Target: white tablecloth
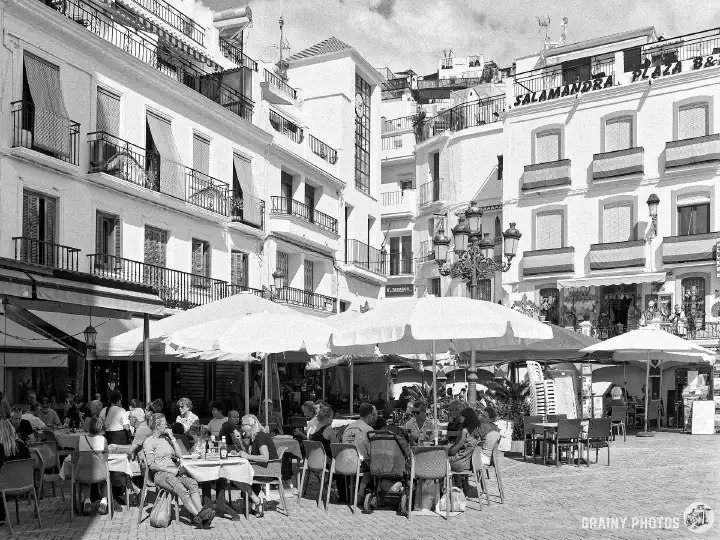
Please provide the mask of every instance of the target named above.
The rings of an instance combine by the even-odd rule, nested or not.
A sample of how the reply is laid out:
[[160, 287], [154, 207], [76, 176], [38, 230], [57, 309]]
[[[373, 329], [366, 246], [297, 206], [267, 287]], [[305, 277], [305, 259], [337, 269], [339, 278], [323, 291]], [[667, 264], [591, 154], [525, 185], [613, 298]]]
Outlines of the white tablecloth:
[[242, 483], [251, 484], [253, 480], [253, 469], [249, 461], [243, 458], [229, 457], [225, 460], [217, 459], [189, 459], [185, 458], [181, 459], [181, 463], [191, 477], [199, 482], [206, 482], [224, 478], [228, 480]]
[[331, 425], [332, 429], [336, 429], [342, 426], [348, 425], [356, 420], [350, 419], [333, 419]]
[[[130, 461], [127, 454], [109, 454], [108, 459], [108, 467], [110, 472], [119, 472], [127, 474], [131, 476], [139, 476], [141, 473], [138, 461]], [[60, 475], [63, 479], [71, 477], [70, 463], [72, 459], [66, 459], [63, 463], [60, 470]]]
[[69, 433], [57, 431], [54, 434], [59, 447], [64, 448], [68, 448], [77, 449], [79, 439], [84, 436], [90, 434], [86, 432]]

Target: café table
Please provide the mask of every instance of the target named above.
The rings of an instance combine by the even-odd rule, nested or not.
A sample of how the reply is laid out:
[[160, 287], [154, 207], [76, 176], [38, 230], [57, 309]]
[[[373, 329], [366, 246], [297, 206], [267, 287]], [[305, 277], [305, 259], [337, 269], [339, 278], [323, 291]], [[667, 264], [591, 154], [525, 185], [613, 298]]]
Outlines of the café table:
[[90, 436], [90, 433], [84, 431], [70, 432], [66, 430], [55, 430], [54, 434], [59, 448], [67, 448], [77, 450], [80, 438], [86, 436]]
[[[558, 424], [557, 422], [540, 422], [538, 423], [532, 423], [532, 425], [538, 427], [542, 428], [544, 433], [543, 438], [543, 465], [546, 465], [548, 454], [547, 450], [547, 446], [546, 439], [547, 441], [546, 433], [557, 432]], [[589, 421], [587, 420], [581, 420], [581, 427], [584, 432], [587, 432]], [[580, 456], [577, 458], [580, 459]]]
[[[140, 466], [137, 460], [130, 460], [128, 454], [108, 454], [108, 470], [111, 472], [117, 472], [126, 474], [132, 477], [141, 475]], [[66, 479], [71, 477], [71, 459], [67, 459], [61, 464], [60, 473], [61, 478]]]
[[285, 449], [286, 454], [292, 454], [292, 456], [302, 460], [302, 455], [299, 442], [291, 436], [287, 435], [279, 435], [272, 438], [275, 445], [276, 449], [279, 455], [282, 448], [286, 448]]

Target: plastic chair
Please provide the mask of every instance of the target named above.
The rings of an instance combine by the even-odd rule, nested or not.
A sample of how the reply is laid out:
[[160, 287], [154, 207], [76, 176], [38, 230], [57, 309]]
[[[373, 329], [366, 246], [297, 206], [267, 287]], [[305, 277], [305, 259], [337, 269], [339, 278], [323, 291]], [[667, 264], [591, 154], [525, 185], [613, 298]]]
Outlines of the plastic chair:
[[447, 494], [445, 519], [449, 519], [449, 513], [452, 502], [450, 480], [450, 466], [448, 460], [447, 447], [426, 446], [426, 447], [413, 446], [410, 453], [411, 465], [409, 488], [408, 509], [408, 520], [412, 514], [413, 485], [415, 478], [422, 480], [432, 480], [445, 479], [445, 493]]
[[573, 419], [571, 420], [559, 418], [558, 425], [553, 441], [555, 445], [556, 459], [556, 466], [560, 468], [560, 450], [563, 448], [568, 448], [576, 447], [578, 455], [578, 468], [580, 465], [580, 445], [581, 423], [581, 419]]
[[[252, 462], [251, 464], [253, 468], [254, 475], [252, 483], [266, 486], [277, 485], [280, 497], [280, 501], [287, 517], [290, 517], [289, 508], [285, 496], [283, 485], [281, 468], [282, 464], [282, 456], [287, 448], [281, 448], [278, 453], [278, 458], [270, 460], [266, 463]], [[249, 505], [246, 500], [245, 508], [248, 509]]]
[[539, 415], [534, 416], [523, 416], [523, 422], [524, 442], [523, 455], [524, 461], [527, 461], [527, 454], [525, 450], [527, 447], [527, 442], [530, 441], [532, 450], [533, 462], [536, 463], [536, 454], [535, 449], [536, 443], [542, 441], [543, 429], [533, 425], [532, 424], [543, 422], [543, 417]]
[[610, 466], [610, 440], [612, 428], [612, 422], [610, 418], [598, 419], [591, 418], [589, 421], [587, 437], [585, 441], [587, 452], [587, 457], [586, 461], [588, 468], [590, 465], [590, 448], [596, 448], [596, 464], [599, 460], [599, 448], [607, 448], [608, 457], [606, 466]]
[[54, 432], [48, 429], [44, 430], [45, 440], [47, 442], [54, 442], [59, 454], [59, 458], [63, 458], [59, 461], [63, 460], [73, 453], [73, 449], [60, 448], [57, 442]]
[[[165, 490], [150, 480], [149, 469], [142, 453], [139, 455], [141, 470], [144, 470], [143, 477], [144, 480], [139, 503], [138, 514], [138, 525], [142, 523], [143, 510], [147, 494], [149, 490], [153, 490], [156, 494], [156, 498]], [[175, 517], [176, 521], [180, 522], [179, 505], [177, 494], [171, 493], [173, 502], [175, 509]]]
[[[479, 484], [486, 497], [486, 501], [489, 507], [490, 502], [488, 485], [485, 481], [489, 482], [490, 478], [490, 471], [493, 471], [498, 488], [498, 492], [500, 500], [500, 504], [504, 504], [504, 491], [502, 483], [500, 471], [498, 466], [500, 454], [499, 447], [501, 438], [499, 432], [491, 432], [488, 437], [494, 433], [498, 433], [497, 439], [493, 444], [491, 454], [491, 460], [489, 465], [484, 465], [482, 461], [482, 447], [477, 447], [473, 454], [472, 465], [476, 475], [476, 483], [479, 477]], [[480, 492], [477, 499], [481, 500]]]
[[56, 442], [45, 442], [31, 448], [31, 450], [40, 446], [44, 446], [48, 448], [51, 456], [50, 462], [46, 463], [45, 459], [40, 451], [36, 452], [41, 464], [40, 470], [41, 472], [39, 488], [39, 495], [41, 498], [44, 490], [44, 485], [47, 481], [51, 483], [54, 497], [56, 496], [55, 488], [55, 484], [59, 483], [62, 500], [64, 501], [64, 478], [60, 476], [59, 472], [61, 467], [58, 450]]
[[[298, 504], [300, 504], [304, 491], [307, 487], [308, 477], [308, 472], [313, 472], [320, 482], [317, 504], [318, 509], [322, 499], [322, 494], [325, 483], [325, 474], [327, 470], [327, 457], [322, 443], [317, 441], [310, 441], [306, 440], [302, 442], [305, 450], [305, 459], [301, 475], [300, 484], [300, 488], [298, 491]], [[330, 490], [330, 485], [328, 485], [328, 490]]]
[[[345, 443], [331, 443], [332, 461], [329, 476], [328, 485], [331, 487], [334, 473], [344, 476], [352, 477], [354, 482], [354, 497], [350, 512], [354, 513], [357, 506], [358, 490], [361, 476], [364, 477], [369, 476], [368, 472], [360, 472], [361, 462], [362, 464], [358, 450], [354, 445]], [[330, 495], [330, 489], [328, 489], [325, 504], [325, 510], [328, 510]], [[349, 495], [346, 500], [350, 500]], [[349, 485], [348, 488], [352, 489]]]
[[619, 407], [614, 405], [611, 409], [611, 429], [613, 437], [613, 440], [615, 440], [615, 431], [617, 428], [618, 434], [622, 431], [623, 437], [623, 441], [626, 442], [626, 430], [627, 406]]
[[37, 495], [34, 484], [34, 459], [21, 459], [23, 460], [6, 461], [0, 469], [0, 494], [5, 512], [6, 521], [10, 534], [13, 534], [6, 496], [10, 495], [15, 497], [16, 515], [17, 524], [20, 523], [18, 503], [18, 496], [23, 494], [28, 495], [32, 493], [35, 504], [35, 508], [38, 519], [39, 528], [43, 528], [40, 516]]
[[86, 484], [106, 484], [106, 492], [108, 500], [108, 516], [111, 521], [114, 513], [112, 495], [112, 489], [108, 465], [108, 452], [86, 451], [74, 451], [71, 456], [71, 498], [73, 511], [71, 511], [71, 523], [74, 522], [75, 509], [79, 509], [75, 487], [77, 483]]

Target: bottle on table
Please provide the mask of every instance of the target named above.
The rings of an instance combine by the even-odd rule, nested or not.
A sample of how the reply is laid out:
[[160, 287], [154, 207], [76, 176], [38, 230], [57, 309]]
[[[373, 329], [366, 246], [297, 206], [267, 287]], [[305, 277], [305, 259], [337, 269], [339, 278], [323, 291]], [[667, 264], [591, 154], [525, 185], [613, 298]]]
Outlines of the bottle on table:
[[226, 459], [228, 455], [227, 442], [223, 439], [221, 439], [219, 443], [219, 453], [220, 459]]

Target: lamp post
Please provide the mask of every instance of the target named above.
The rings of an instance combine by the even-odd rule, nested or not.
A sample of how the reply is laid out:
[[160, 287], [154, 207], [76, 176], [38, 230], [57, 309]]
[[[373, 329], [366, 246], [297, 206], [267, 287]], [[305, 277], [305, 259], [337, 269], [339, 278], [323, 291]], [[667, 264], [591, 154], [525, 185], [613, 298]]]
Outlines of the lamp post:
[[658, 208], [660, 201], [659, 197], [653, 193], [648, 197], [647, 204], [649, 209], [649, 213], [651, 220], [651, 231], [650, 235], [653, 239], [657, 234], [657, 214]]
[[[433, 251], [439, 267], [439, 273], [444, 276], [460, 277], [470, 282], [471, 298], [477, 299], [478, 280], [498, 272], [506, 272], [510, 269], [512, 259], [516, 256], [518, 244], [522, 235], [515, 227], [515, 223], [510, 223], [510, 227], [503, 233], [503, 249], [506, 262], [494, 260], [494, 242], [488, 233], [482, 235], [481, 219], [484, 212], [473, 200], [467, 209], [459, 215], [459, 223], [452, 229], [455, 257], [453, 262], [448, 261], [448, 247], [450, 243], [442, 228], [433, 239]], [[476, 390], [477, 373], [475, 352], [471, 351], [468, 379], [469, 387], [468, 397], [470, 404], [475, 404], [477, 395]]]

